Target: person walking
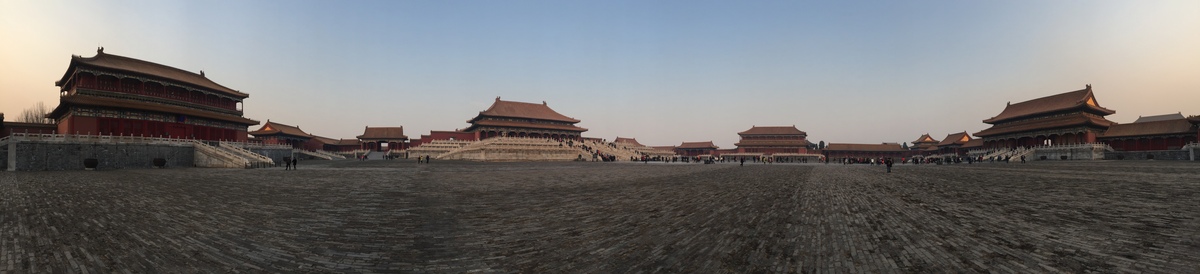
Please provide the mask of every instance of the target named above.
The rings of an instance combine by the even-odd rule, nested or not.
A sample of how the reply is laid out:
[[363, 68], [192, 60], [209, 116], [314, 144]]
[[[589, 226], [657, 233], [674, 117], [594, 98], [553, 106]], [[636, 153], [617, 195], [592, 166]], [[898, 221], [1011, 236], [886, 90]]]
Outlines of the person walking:
[[1020, 158], [1022, 164], [1026, 163], [1026, 158], [1023, 154]]
[[292, 170], [294, 170], [298, 169], [298, 165], [297, 157], [293, 157], [291, 162]]
[[285, 170], [290, 170], [292, 166], [290, 158], [285, 158], [284, 160], [285, 166]]
[[891, 173], [891, 169], [893, 165], [894, 161], [890, 158], [889, 158], [884, 161], [886, 166], [887, 172], [887, 173]]

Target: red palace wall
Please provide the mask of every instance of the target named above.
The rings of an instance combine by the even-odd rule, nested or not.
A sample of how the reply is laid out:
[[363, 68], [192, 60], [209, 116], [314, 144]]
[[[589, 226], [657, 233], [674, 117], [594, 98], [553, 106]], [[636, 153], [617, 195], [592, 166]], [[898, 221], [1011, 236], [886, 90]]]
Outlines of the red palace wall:
[[116, 118], [106, 118], [71, 116], [59, 123], [59, 131], [63, 134], [117, 135], [157, 137], [186, 138], [193, 138], [203, 140], [247, 141], [246, 130], [226, 129], [180, 123], [151, 121]]

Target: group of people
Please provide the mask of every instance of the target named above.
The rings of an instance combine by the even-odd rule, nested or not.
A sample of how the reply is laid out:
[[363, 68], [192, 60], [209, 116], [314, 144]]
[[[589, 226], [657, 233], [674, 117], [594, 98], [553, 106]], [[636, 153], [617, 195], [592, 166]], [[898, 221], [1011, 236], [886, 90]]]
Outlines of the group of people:
[[284, 157], [283, 161], [285, 164], [285, 170], [293, 170], [297, 169], [297, 157]]

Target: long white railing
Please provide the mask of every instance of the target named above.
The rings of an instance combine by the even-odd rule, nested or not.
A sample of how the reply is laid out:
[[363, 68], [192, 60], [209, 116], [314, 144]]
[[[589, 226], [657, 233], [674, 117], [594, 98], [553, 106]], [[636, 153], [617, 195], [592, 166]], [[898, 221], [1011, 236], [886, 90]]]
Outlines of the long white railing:
[[190, 144], [195, 139], [184, 139], [122, 135], [79, 135], [57, 134], [42, 134], [20, 133], [14, 133], [8, 137], [10, 142], [19, 141], [67, 142], [111, 143], [162, 143], [185, 144]]
[[260, 165], [265, 165], [267, 166], [274, 165], [274, 161], [270, 158], [264, 155], [252, 152], [241, 147], [236, 143], [224, 142], [220, 142], [218, 147], [230, 150], [254, 162]]
[[208, 145], [198, 140], [192, 140], [193, 147], [197, 150], [197, 153], [210, 153], [226, 160], [232, 162], [236, 165], [239, 165], [246, 168], [250, 168], [251, 164], [250, 160], [223, 149]]

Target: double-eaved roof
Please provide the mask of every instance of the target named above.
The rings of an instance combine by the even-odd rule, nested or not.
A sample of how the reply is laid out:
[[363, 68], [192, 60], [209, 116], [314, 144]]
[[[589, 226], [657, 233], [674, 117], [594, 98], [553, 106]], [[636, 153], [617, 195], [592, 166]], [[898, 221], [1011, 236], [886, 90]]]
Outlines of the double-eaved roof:
[[540, 104], [509, 101], [502, 101], [498, 96], [492, 105], [467, 122], [473, 124], [463, 131], [472, 131], [481, 126], [508, 128], [528, 128], [569, 131], [582, 133], [588, 129], [575, 126], [580, 120], [565, 116], [551, 109], [544, 101]]
[[133, 58], [104, 53], [103, 48], [99, 48], [96, 55], [92, 57], [73, 56], [67, 72], [56, 84], [63, 87], [71, 78], [75, 70], [81, 65], [115, 70], [147, 76], [160, 78], [164, 80], [175, 81], [185, 84], [189, 84], [200, 88], [204, 88], [215, 92], [219, 92], [239, 98], [247, 98], [248, 94], [237, 91], [219, 84], [207, 78], [202, 74], [195, 73], [169, 66]]
[[998, 115], [982, 122], [994, 125], [973, 135], [986, 138], [1008, 134], [1018, 134], [1041, 130], [1074, 127], [1084, 127], [1102, 130], [1116, 123], [1102, 117], [1116, 112], [1098, 105], [1090, 85], [1087, 85], [1085, 89], [1058, 94], [1009, 105]]
[[989, 119], [984, 120], [985, 123], [994, 124], [1021, 118], [1027, 118], [1045, 114], [1075, 109], [1080, 109], [1104, 115], [1114, 114], [1115, 111], [1099, 106], [1095, 98], [1090, 85], [1087, 85], [1085, 89], [1059, 94], [1044, 97], [1014, 104], [1010, 104], [998, 115]]
[[568, 117], [557, 112], [552, 109], [544, 102], [540, 104], [510, 101], [504, 101], [497, 97], [494, 103], [487, 109], [480, 112], [478, 116], [468, 121], [468, 123], [472, 123], [486, 116], [512, 118], [537, 119], [537, 120], [556, 121], [570, 123], [578, 123], [580, 120]]
[[745, 131], [737, 133], [740, 135], [806, 135], [806, 133], [798, 129], [794, 126], [753, 126], [749, 129]]

